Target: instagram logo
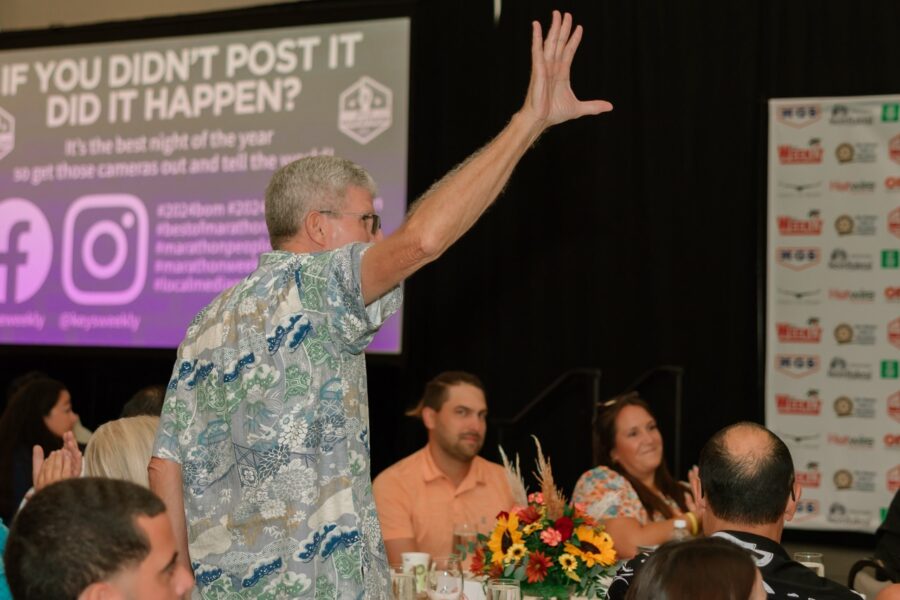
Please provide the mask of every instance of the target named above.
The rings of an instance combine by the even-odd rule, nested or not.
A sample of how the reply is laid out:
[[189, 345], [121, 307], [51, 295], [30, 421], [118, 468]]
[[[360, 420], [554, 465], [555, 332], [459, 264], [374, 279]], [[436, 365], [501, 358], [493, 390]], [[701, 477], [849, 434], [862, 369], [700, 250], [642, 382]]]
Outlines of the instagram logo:
[[0, 201], [0, 303], [21, 303], [29, 299], [40, 289], [47, 277], [51, 266], [53, 250], [53, 239], [49, 223], [40, 209], [28, 200], [15, 198]]
[[83, 305], [122, 305], [133, 301], [141, 292], [145, 284], [147, 268], [149, 224], [146, 208], [137, 197], [126, 194], [99, 194], [79, 197], [68, 209], [64, 221], [62, 255], [62, 282], [65, 293], [73, 302]]

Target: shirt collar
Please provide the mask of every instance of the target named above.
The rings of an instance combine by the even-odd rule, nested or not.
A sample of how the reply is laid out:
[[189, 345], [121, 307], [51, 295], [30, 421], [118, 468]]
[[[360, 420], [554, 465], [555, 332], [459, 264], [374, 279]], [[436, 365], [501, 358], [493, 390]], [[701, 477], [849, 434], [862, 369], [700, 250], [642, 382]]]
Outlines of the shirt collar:
[[[482, 464], [482, 460], [480, 456], [475, 456], [468, 473], [457, 489], [458, 493], [474, 487], [478, 484], [482, 484], [486, 482], [485, 474]], [[423, 457], [422, 468], [423, 478], [427, 484], [442, 478], [450, 479], [436, 466], [428, 446], [427, 445], [421, 450]]]

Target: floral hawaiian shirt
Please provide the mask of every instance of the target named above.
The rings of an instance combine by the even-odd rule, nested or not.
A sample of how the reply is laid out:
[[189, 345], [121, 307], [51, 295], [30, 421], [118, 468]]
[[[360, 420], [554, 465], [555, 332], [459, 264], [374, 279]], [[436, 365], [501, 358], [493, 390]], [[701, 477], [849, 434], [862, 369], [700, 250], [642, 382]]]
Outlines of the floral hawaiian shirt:
[[234, 287], [224, 292], [194, 318], [182, 343], [168, 390], [153, 455], [181, 464], [191, 560], [197, 585], [194, 596], [211, 599], [350, 598], [387, 598], [390, 587], [387, 560], [372, 494], [369, 461], [368, 402], [364, 350], [384, 320], [400, 307], [402, 296], [399, 287], [365, 307], [360, 286], [360, 260], [368, 245], [352, 244], [337, 250], [312, 255], [277, 251], [262, 255], [258, 270]]
[[[631, 484], [619, 473], [605, 466], [599, 466], [581, 475], [577, 483], [573, 495], [573, 502], [583, 503], [587, 505], [586, 512], [596, 519], [603, 520], [621, 517], [628, 517], [636, 519], [641, 525], [647, 524], [649, 520], [648, 514]], [[663, 499], [675, 510], [681, 510], [673, 499], [667, 497]], [[654, 514], [654, 521], [666, 520], [664, 516], [658, 512]]]

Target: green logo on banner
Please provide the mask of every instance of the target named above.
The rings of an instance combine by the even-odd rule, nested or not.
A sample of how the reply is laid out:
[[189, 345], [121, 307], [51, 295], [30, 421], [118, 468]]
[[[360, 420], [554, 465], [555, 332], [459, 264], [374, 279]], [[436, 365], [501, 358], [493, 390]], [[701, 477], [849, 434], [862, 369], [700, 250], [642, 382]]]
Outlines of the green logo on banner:
[[888, 511], [888, 507], [881, 507], [880, 510], [880, 519], [882, 523], [885, 519], [886, 519]]
[[886, 379], [896, 379], [900, 378], [900, 363], [895, 360], [881, 360], [881, 378]]
[[900, 268], [900, 250], [893, 249], [895, 250], [882, 250], [881, 255], [881, 266], [885, 269], [893, 269]]
[[900, 103], [892, 103], [890, 104], [883, 104], [882, 109], [882, 116], [881, 120], [884, 122], [896, 122], [900, 121]]

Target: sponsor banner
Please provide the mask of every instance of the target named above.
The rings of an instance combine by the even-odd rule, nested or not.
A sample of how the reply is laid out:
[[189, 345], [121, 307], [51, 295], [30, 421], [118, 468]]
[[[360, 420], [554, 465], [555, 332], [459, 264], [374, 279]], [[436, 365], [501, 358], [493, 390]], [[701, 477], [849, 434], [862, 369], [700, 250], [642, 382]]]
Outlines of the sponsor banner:
[[769, 156], [767, 228], [767, 296], [765, 332], [765, 401], [767, 426], [788, 445], [796, 462], [796, 480], [814, 494], [803, 496], [791, 527], [875, 532], [882, 510], [900, 490], [900, 95], [850, 98], [778, 99], [770, 101], [768, 146]]

